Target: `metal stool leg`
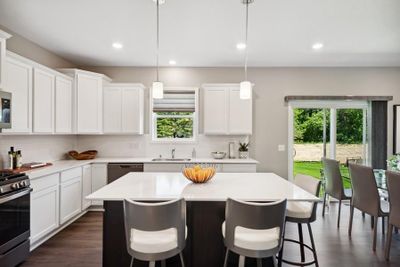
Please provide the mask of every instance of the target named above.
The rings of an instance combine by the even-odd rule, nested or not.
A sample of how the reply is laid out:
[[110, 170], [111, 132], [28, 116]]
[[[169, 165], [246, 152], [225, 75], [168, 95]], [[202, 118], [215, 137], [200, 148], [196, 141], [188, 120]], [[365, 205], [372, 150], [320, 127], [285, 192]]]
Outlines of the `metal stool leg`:
[[298, 223], [298, 230], [300, 246], [301, 261], [304, 262], [305, 262], [305, 257], [304, 244], [302, 228], [302, 224], [300, 223]]
[[277, 261], [276, 256], [272, 256], [273, 266], [276, 267], [277, 267]]
[[337, 227], [338, 228], [340, 227], [340, 223], [341, 211], [342, 201], [340, 198], [339, 203], [338, 212]]
[[389, 261], [390, 255], [390, 250], [392, 238], [393, 226], [394, 225], [389, 224], [388, 228], [387, 237], [385, 248], [385, 258], [388, 262]]
[[239, 265], [237, 266], [241, 267], [245, 267], [245, 256], [240, 255], [239, 258]]
[[227, 267], [227, 262], [229, 254], [229, 249], [226, 249], [226, 252], [224, 261], [224, 265], [222, 266]]
[[311, 244], [313, 251], [313, 253], [315, 264], [316, 267], [319, 267], [318, 259], [317, 258], [316, 247], [314, 241], [312, 229], [310, 223], [307, 223], [309, 233], [310, 237]]
[[374, 222], [373, 237], [373, 250], [375, 253], [376, 249], [377, 235], [378, 220], [378, 217], [374, 217]]
[[352, 227], [353, 222], [354, 210], [354, 206], [351, 205], [350, 208], [350, 212], [349, 225], [348, 234], [351, 239]]
[[134, 257], [131, 257], [131, 260], [130, 267], [133, 267]]
[[155, 267], [155, 261], [150, 261], [149, 263], [149, 267]]
[[324, 192], [323, 203], [322, 216], [323, 218], [325, 214], [326, 200], [327, 194], [325, 193]]
[[181, 262], [181, 266], [184, 267], [185, 267], [185, 265], [182, 252], [180, 253], [179, 254]]
[[382, 216], [382, 233], [384, 236], [385, 232], [385, 218], [386, 217]]

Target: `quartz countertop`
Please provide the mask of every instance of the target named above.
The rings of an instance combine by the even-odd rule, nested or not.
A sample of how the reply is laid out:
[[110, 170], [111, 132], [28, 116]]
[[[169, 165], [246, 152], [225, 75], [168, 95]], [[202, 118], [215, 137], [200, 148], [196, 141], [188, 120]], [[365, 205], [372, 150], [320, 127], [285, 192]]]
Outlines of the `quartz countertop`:
[[43, 167], [24, 172], [32, 179], [33, 179], [74, 168], [83, 166], [88, 164], [103, 163], [134, 163], [157, 164], [171, 164], [198, 163], [221, 164], [258, 164], [258, 161], [251, 159], [223, 159], [201, 158], [196, 158], [189, 161], [152, 161], [153, 158], [147, 157], [140, 158], [140, 157], [120, 157], [116, 158], [98, 158], [91, 160], [62, 160], [51, 162], [53, 164], [51, 166]]
[[127, 198], [139, 201], [161, 201], [179, 198], [183, 198], [188, 201], [225, 201], [228, 197], [248, 201], [274, 201], [286, 198], [289, 201], [320, 201], [318, 198], [283, 178], [273, 173], [218, 173], [208, 182], [204, 184], [195, 184], [186, 179], [181, 173], [152, 173], [130, 173], [125, 175], [88, 196], [87, 200], [100, 200], [119, 201]]

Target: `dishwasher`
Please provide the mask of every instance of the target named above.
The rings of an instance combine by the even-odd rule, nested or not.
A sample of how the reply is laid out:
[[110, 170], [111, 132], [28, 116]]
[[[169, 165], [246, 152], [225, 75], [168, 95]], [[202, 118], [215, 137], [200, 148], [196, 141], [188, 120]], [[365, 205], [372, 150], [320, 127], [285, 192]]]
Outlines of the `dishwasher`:
[[107, 173], [108, 171], [107, 179], [107, 183], [110, 183], [118, 179], [124, 175], [131, 172], [143, 172], [143, 163], [109, 163], [107, 167]]

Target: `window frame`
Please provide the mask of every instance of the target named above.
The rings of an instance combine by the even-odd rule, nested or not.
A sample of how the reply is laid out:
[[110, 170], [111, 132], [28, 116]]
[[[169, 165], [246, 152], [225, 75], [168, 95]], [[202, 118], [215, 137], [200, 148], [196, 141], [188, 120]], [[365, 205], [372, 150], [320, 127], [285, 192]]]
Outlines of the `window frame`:
[[[153, 100], [151, 87], [150, 90], [150, 103], [149, 107], [150, 121], [151, 142], [154, 143], [197, 143], [198, 137], [199, 125], [199, 97], [198, 88], [194, 87], [164, 87], [164, 91], [194, 91], [195, 97], [195, 112], [191, 115], [158, 115], [153, 112]], [[193, 122], [193, 138], [157, 138], [157, 118], [192, 118]]]

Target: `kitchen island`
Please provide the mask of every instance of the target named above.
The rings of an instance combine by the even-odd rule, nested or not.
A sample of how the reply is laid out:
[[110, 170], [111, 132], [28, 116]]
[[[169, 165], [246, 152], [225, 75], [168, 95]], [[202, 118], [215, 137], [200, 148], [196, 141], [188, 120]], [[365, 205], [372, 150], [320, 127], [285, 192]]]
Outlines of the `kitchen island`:
[[[153, 202], [164, 201], [183, 197], [187, 202], [187, 218], [188, 234], [186, 247], [184, 251], [186, 266], [199, 267], [203, 266], [212, 267], [222, 266], [225, 250], [221, 230], [221, 226], [225, 217], [225, 202], [228, 197], [248, 201], [256, 201], [269, 202], [286, 198], [289, 201], [319, 201], [319, 199], [277, 175], [272, 173], [217, 173], [214, 178], [205, 184], [194, 184], [189, 181], [180, 173], [129, 173], [88, 196], [88, 200], [104, 200], [103, 235], [103, 266], [107, 267], [116, 266], [130, 266], [130, 257], [127, 251], [126, 246], [123, 217], [123, 200], [127, 198], [139, 201]], [[167, 261], [167, 266], [180, 266], [179, 259], [173, 258]], [[146, 263], [135, 262], [134, 266], [147, 266]], [[235, 264], [236, 256], [232, 255], [233, 264]], [[270, 266], [271, 262], [266, 260], [264, 264]]]

